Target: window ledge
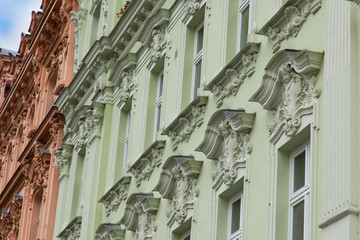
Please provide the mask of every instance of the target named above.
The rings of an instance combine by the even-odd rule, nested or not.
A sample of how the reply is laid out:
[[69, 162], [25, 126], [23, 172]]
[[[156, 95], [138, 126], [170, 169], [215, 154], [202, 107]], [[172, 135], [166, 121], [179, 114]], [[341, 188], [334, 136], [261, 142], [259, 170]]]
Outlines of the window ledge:
[[178, 148], [179, 143], [186, 141], [188, 141], [191, 135], [195, 128], [201, 126], [203, 122], [205, 109], [208, 100], [208, 96], [198, 96], [185, 108], [183, 112], [179, 114], [179, 115], [162, 133], [162, 135], [167, 135], [171, 139], [172, 143], [172, 149], [175, 150]]
[[296, 37], [302, 26], [310, 14], [314, 14], [318, 11], [321, 6], [321, 0], [304, 1], [302, 0], [290, 0], [283, 5], [283, 6], [258, 32], [258, 34], [268, 36], [272, 43], [273, 52], [275, 52], [280, 48], [280, 44], [283, 40], [287, 39], [292, 36]]
[[59, 238], [62, 240], [72, 238], [70, 237], [76, 238], [80, 237], [80, 232], [81, 228], [82, 218], [81, 216], [76, 216], [61, 232], [57, 237], [58, 238]]

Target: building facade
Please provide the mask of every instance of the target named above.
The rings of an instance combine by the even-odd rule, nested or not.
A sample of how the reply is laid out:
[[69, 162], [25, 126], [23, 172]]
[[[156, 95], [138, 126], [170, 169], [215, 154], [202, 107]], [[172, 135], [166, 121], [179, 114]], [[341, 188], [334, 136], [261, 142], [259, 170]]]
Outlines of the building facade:
[[124, 239], [128, 240], [159, 239], [179, 240], [200, 239], [222, 240], [257, 239], [277, 240], [320, 239], [328, 240], [343, 239], [360, 239], [359, 234], [359, 108], [360, 9], [356, 3], [343, 0], [145, 0], [122, 1], [101, 0], [80, 0], [78, 12], [71, 12], [71, 20], [75, 26], [74, 77], [55, 102], [65, 119], [63, 142], [56, 154], [56, 162], [60, 170], [58, 203], [53, 239]]
[[73, 71], [74, 27], [70, 22], [70, 11], [77, 9], [77, 2], [70, 0], [42, 0], [41, 11], [32, 13], [32, 18], [29, 30], [30, 34], [22, 34], [21, 41], [18, 53], [3, 51], [0, 57], [0, 74], [1, 78], [0, 91], [0, 204], [1, 211], [0, 226], [0, 239], [4, 240], [27, 239], [52, 239], [53, 235], [59, 184], [58, 183], [59, 172], [55, 165], [55, 152], [61, 145], [63, 134], [64, 117], [53, 104], [63, 88], [71, 82]]

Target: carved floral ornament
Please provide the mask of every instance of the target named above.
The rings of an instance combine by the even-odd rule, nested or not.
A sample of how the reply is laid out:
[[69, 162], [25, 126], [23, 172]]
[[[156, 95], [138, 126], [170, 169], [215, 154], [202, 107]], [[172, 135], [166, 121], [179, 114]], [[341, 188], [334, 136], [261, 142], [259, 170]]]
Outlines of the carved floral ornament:
[[154, 62], [158, 61], [161, 58], [163, 50], [167, 48], [170, 44], [170, 36], [163, 27], [160, 29], [153, 29], [152, 34], [151, 32], [152, 40], [152, 41], [150, 45], [151, 52], [150, 57], [151, 61]]
[[57, 237], [58, 238], [59, 238], [62, 240], [75, 240], [79, 238], [80, 237], [80, 233], [82, 220], [81, 216], [78, 216], [74, 218], [65, 228]]
[[128, 191], [131, 178], [132, 177], [126, 176], [120, 179], [99, 201], [99, 202], [103, 203], [105, 208], [106, 214], [106, 216], [109, 216], [111, 212], [115, 212], [123, 201], [125, 201], [128, 196]]
[[172, 149], [175, 150], [177, 149], [179, 144], [183, 142], [187, 142], [195, 129], [197, 127], [201, 126], [203, 122], [205, 110], [208, 98], [207, 96], [199, 96], [194, 99], [176, 119], [162, 132], [162, 135], [168, 135], [172, 143]]
[[72, 154], [73, 146], [68, 144], [63, 143], [62, 145], [62, 149], [59, 149], [55, 154], [56, 158], [55, 163], [58, 168], [60, 171], [60, 175], [59, 179], [60, 179], [64, 176], [69, 176], [69, 169], [72, 156]]
[[273, 52], [276, 52], [280, 47], [280, 43], [284, 40], [290, 37], [296, 37], [300, 30], [302, 26], [305, 22], [310, 14], [314, 14], [318, 11], [321, 6], [321, 0], [297, 0], [293, 1], [288, 1], [278, 12], [258, 33], [268, 36], [272, 43]]
[[194, 204], [199, 194], [199, 189], [197, 186], [197, 181], [202, 165], [202, 161], [197, 161], [191, 156], [171, 156], [165, 163], [158, 183], [154, 190], [160, 192], [163, 198], [170, 199], [170, 208], [167, 214], [168, 220], [167, 225], [172, 226], [175, 221], [180, 225], [185, 221], [188, 216], [188, 212], [194, 207]]
[[320, 69], [323, 53], [309, 51], [307, 50], [300, 51], [296, 50], [283, 50], [275, 55], [266, 66], [262, 84], [258, 91], [254, 94], [250, 100], [258, 102], [262, 105], [264, 109], [273, 110], [274, 122], [267, 126], [272, 137], [278, 135], [283, 132], [289, 136], [294, 136], [301, 125], [301, 121], [302, 116], [312, 114], [313, 108], [313, 104], [320, 95], [320, 89], [318, 85], [316, 76]]
[[165, 145], [165, 141], [157, 141], [151, 145], [134, 163], [129, 169], [128, 172], [130, 172], [135, 178], [136, 182], [136, 186], [139, 187], [140, 186], [142, 181], [147, 180], [149, 179], [151, 175], [155, 168], [160, 166], [163, 153], [163, 150]]
[[2, 208], [1, 211], [2, 213], [0, 219], [0, 239], [13, 239], [16, 237], [19, 230], [21, 214], [23, 197], [15, 193], [14, 194], [9, 209]]
[[187, 1], [186, 5], [187, 3], [186, 9], [189, 14], [194, 14], [200, 9], [201, 5], [201, 1], [199, 0], [185, 0]]
[[124, 215], [120, 221], [121, 224], [125, 225], [127, 230], [135, 232], [135, 239], [137, 240], [154, 239], [155, 232], [157, 228], [155, 224], [155, 219], [156, 215], [160, 202], [160, 198], [154, 198], [153, 194], [135, 193], [130, 196], [127, 201]]
[[209, 159], [216, 160], [216, 170], [212, 173], [213, 187], [216, 189], [223, 183], [229, 186], [234, 183], [238, 176], [238, 169], [246, 167], [246, 163], [250, 160], [250, 156], [252, 149], [250, 141], [250, 134], [255, 118], [255, 114], [251, 113], [247, 113], [243, 110], [219, 110], [210, 118], [203, 142], [199, 146], [196, 150], [204, 153]]
[[106, 224], [101, 224], [96, 231], [95, 236], [95, 240], [121, 240], [125, 239], [125, 230], [121, 228], [122, 227], [118, 224], [104, 223]]
[[256, 43], [250, 43], [245, 47], [244, 47], [222, 71], [205, 87], [205, 90], [209, 90], [215, 95], [217, 107], [219, 107], [222, 105], [225, 98], [231, 95], [236, 95], [240, 87], [244, 81], [246, 77], [250, 77], [255, 71], [255, 64], [260, 46], [260, 44]]

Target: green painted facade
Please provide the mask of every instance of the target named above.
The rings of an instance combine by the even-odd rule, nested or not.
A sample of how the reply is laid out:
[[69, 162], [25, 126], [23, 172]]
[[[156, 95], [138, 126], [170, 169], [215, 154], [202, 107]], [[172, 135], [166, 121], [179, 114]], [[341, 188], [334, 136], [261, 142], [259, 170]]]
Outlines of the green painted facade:
[[81, 0], [79, 4], [79, 11], [70, 15], [76, 28], [75, 72], [73, 81], [61, 94], [55, 104], [65, 116], [63, 147], [57, 153], [57, 163], [61, 173], [54, 239], [174, 239], [178, 240], [189, 239], [277, 239], [359, 239], [359, 159], [359, 104], [360, 8], [356, 3], [337, 0], [133, 0], [119, 20], [116, 13], [123, 7], [123, 1], [107, 0]]

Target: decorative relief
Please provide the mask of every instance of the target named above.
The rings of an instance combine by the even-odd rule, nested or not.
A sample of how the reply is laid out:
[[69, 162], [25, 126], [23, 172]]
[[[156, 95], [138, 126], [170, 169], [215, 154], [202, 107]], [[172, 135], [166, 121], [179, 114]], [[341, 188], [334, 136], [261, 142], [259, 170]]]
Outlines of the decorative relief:
[[182, 224], [186, 219], [188, 215], [188, 211], [193, 208], [199, 193], [199, 189], [197, 186], [197, 181], [202, 165], [202, 161], [197, 161], [191, 156], [171, 156], [166, 162], [163, 167], [159, 182], [153, 191], [158, 191], [163, 197], [171, 200], [170, 208], [167, 214], [168, 220], [167, 225], [172, 226], [175, 221], [179, 224]]
[[305, 50], [304, 51], [290, 50], [284, 50], [273, 57], [265, 69], [265, 73], [262, 84], [259, 90], [254, 94], [250, 100], [258, 102], [266, 109], [273, 110], [274, 122], [268, 126], [270, 134], [279, 133], [283, 132], [289, 136], [294, 136], [301, 125], [301, 116], [312, 114], [312, 108], [313, 104], [320, 95], [320, 89], [318, 85], [316, 76], [320, 68], [323, 53], [313, 52]]
[[22, 206], [23, 197], [15, 193], [10, 204], [10, 206], [8, 210], [2, 208], [2, 213], [0, 219], [0, 239], [15, 239], [19, 231], [20, 222]]
[[59, 179], [60, 179], [64, 176], [69, 176], [69, 169], [72, 156], [72, 154], [73, 146], [68, 144], [63, 143], [62, 145], [62, 149], [59, 149], [55, 154], [56, 158], [55, 163], [58, 168], [60, 171], [60, 175]]
[[136, 186], [138, 187], [140, 186], [142, 181], [147, 180], [149, 179], [151, 175], [155, 168], [160, 166], [163, 153], [163, 150], [165, 145], [165, 141], [156, 141], [141, 155], [139, 159], [137, 159], [133, 165], [129, 168], [128, 172], [130, 172], [135, 178], [136, 182]]
[[194, 14], [199, 10], [201, 5], [200, 4], [200, 0], [187, 0], [187, 2], [186, 11], [190, 14]]
[[[30, 182], [33, 189], [38, 188], [47, 188], [48, 182], [49, 173], [50, 161], [51, 154], [49, 150], [44, 148], [43, 144], [39, 143], [36, 143], [34, 149], [34, 156], [31, 162], [33, 167], [32, 176]], [[44, 199], [46, 199], [46, 194], [44, 191]]]
[[104, 112], [104, 106], [101, 104], [96, 103], [94, 107], [87, 110], [83, 116], [79, 118], [79, 120], [77, 130], [77, 137], [74, 144], [77, 152], [80, 149], [86, 144], [94, 137], [99, 137], [101, 134], [102, 123], [102, 119]]
[[80, 237], [80, 233], [82, 220], [81, 216], [78, 216], [74, 218], [65, 228], [57, 237], [58, 238], [59, 238], [62, 240], [75, 240], [79, 238]]
[[156, 215], [160, 202], [160, 198], [154, 198], [153, 194], [136, 193], [131, 195], [127, 201], [124, 215], [120, 221], [120, 223], [126, 226], [127, 230], [135, 232], [135, 239], [137, 240], [154, 239], [155, 232], [157, 228], [155, 224], [155, 219]]
[[109, 1], [107, 0], [102, 0], [102, 6], [104, 19], [103, 30], [102, 36], [103, 34], [105, 37], [106, 33], [108, 24], [108, 19], [109, 5]]
[[256, 43], [250, 43], [238, 53], [228, 65], [205, 87], [205, 90], [209, 90], [215, 95], [217, 107], [219, 107], [223, 104], [223, 100], [231, 95], [236, 95], [241, 85], [246, 77], [250, 77], [255, 71], [255, 63], [257, 58], [257, 54], [259, 50], [260, 44]]
[[280, 47], [280, 43], [284, 40], [290, 37], [296, 37], [302, 26], [310, 14], [315, 14], [321, 6], [321, 0], [298, 0], [290, 5], [290, 3], [283, 6], [279, 11], [258, 33], [268, 36], [272, 43], [273, 47], [273, 52], [277, 51]]
[[162, 51], [168, 47], [170, 43], [170, 37], [166, 30], [162, 28], [163, 29], [154, 29], [152, 32], [152, 39], [153, 39], [150, 46], [151, 48], [151, 53], [150, 58], [152, 62], [156, 62], [157, 61], [161, 58], [162, 54]]
[[70, 19], [73, 24], [74, 24], [75, 28], [75, 38], [74, 65], [74, 73], [76, 73], [79, 68], [79, 59], [78, 61], [79, 55], [79, 48], [80, 38], [80, 34], [82, 30], [82, 26], [85, 19], [86, 19], [87, 11], [81, 7], [79, 2], [79, 7], [78, 12], [71, 11], [70, 14]]
[[99, 200], [99, 202], [104, 204], [105, 209], [106, 213], [106, 216], [109, 216], [111, 212], [115, 212], [118, 208], [122, 201], [125, 201], [128, 195], [127, 193], [131, 179], [131, 177], [124, 176], [126, 177], [123, 177]]
[[246, 168], [246, 162], [250, 160], [250, 156], [252, 149], [249, 139], [251, 130], [255, 119], [255, 114], [245, 113], [245, 110], [219, 110], [210, 118], [203, 142], [200, 145], [196, 150], [202, 152], [210, 159], [217, 160], [215, 172], [211, 174], [215, 189], [223, 183], [228, 186], [232, 185], [238, 176], [238, 172], [239, 168]]
[[123, 230], [119, 224], [104, 223], [106, 224], [101, 224], [96, 231], [95, 236], [95, 240], [121, 240], [125, 239], [125, 230]]
[[172, 142], [172, 150], [176, 150], [181, 142], [188, 141], [191, 135], [195, 128], [201, 126], [203, 122], [204, 117], [205, 109], [207, 102], [208, 96], [197, 96], [190, 104], [163, 132], [162, 135], [166, 135], [169, 136]]
[[131, 71], [125, 71], [121, 74], [120, 87], [119, 92], [120, 90], [120, 101], [122, 102], [126, 102], [131, 96], [134, 90], [136, 81], [136, 78], [133, 72]]

